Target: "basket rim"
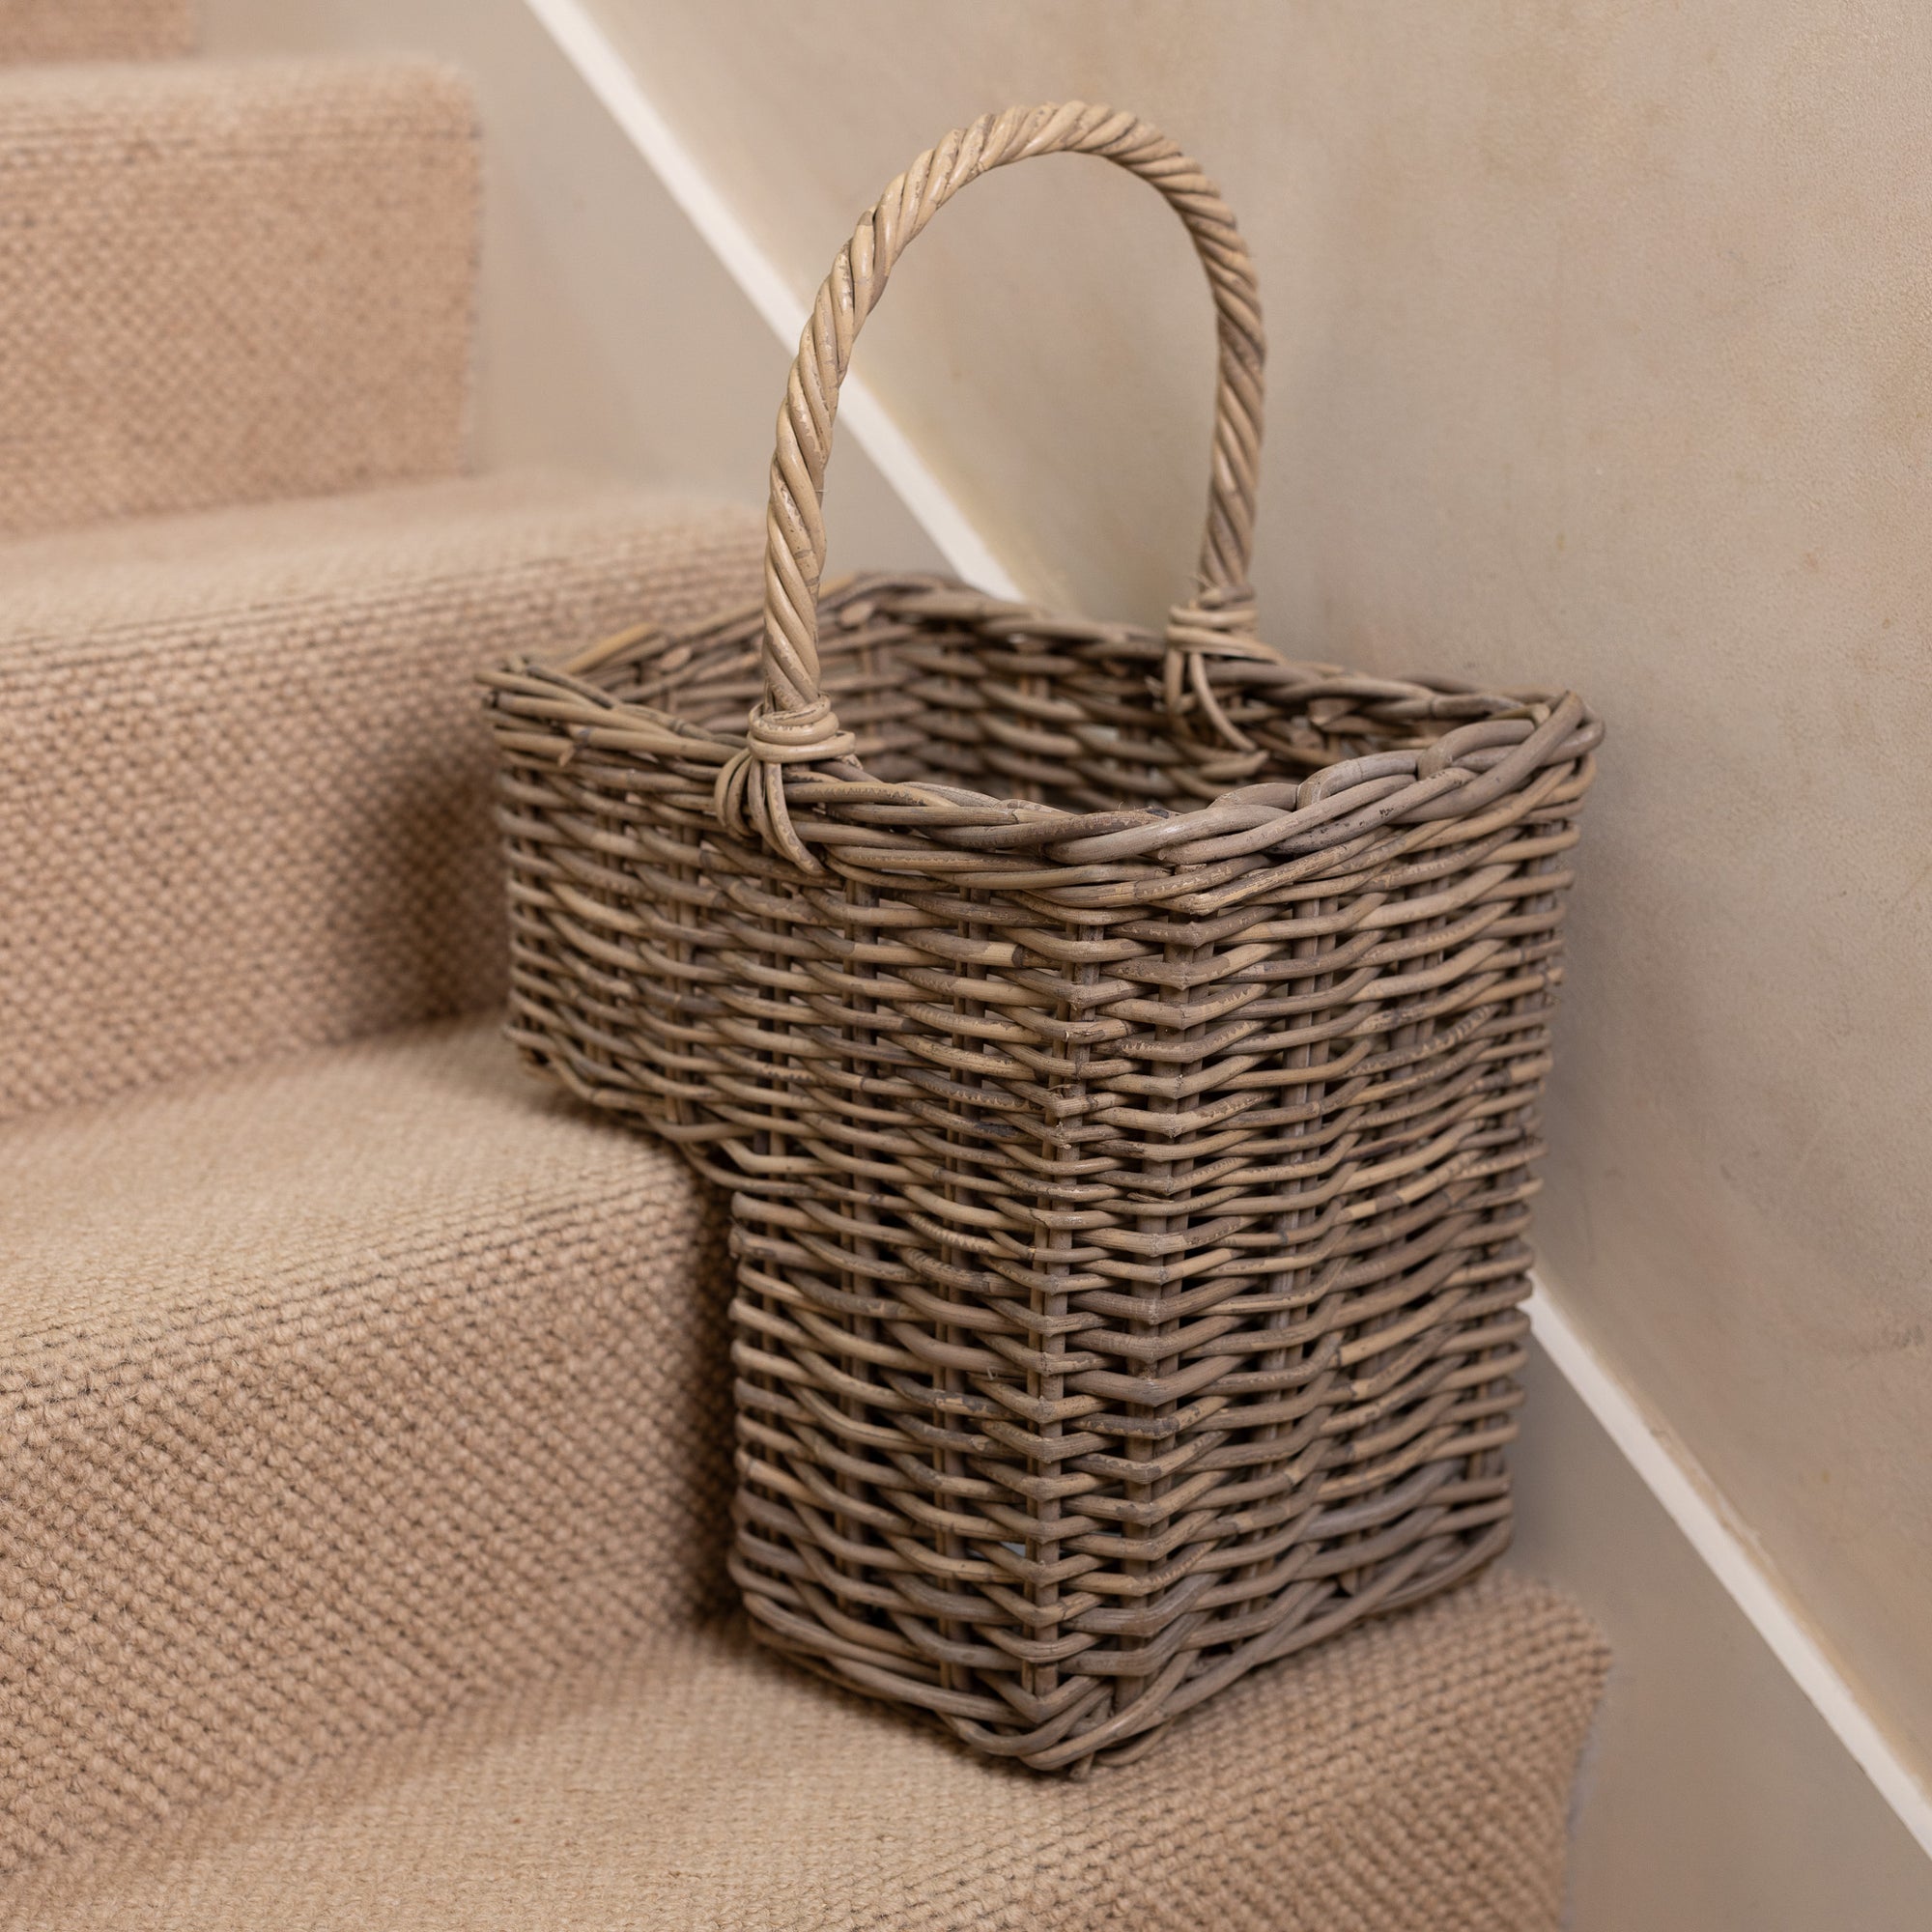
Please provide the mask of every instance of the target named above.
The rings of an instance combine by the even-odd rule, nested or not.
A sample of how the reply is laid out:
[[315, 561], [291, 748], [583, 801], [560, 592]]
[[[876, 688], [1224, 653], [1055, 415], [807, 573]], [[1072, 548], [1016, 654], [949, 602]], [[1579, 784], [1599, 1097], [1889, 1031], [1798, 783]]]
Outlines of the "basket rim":
[[[1430, 743], [1336, 761], [1302, 779], [1233, 784], [1186, 811], [1138, 806], [1090, 812], [933, 782], [878, 781], [854, 758], [785, 770], [785, 799], [808, 844], [850, 845], [827, 828], [840, 825], [874, 836], [862, 861], [881, 861], [892, 847], [931, 855], [933, 844], [991, 862], [1009, 852], [1026, 872], [1060, 887], [1184, 874], [1196, 889], [1272, 861], [1317, 856], [1389, 829], [1477, 819], [1543, 776], [1579, 766], [1586, 785], [1605, 726], [1575, 691], [1484, 690], [1445, 677], [1381, 678], [1325, 662], [1242, 659], [1216, 662], [1208, 674], [1227, 683], [1287, 685], [1286, 699], [1370, 698], [1390, 721], [1460, 721]], [[524, 658], [480, 673], [494, 710], [540, 726], [563, 765], [586, 751], [686, 767], [691, 779], [712, 778], [746, 751], [746, 734], [711, 730], [657, 707], [612, 695], [600, 681], [659, 652], [743, 630], [753, 648], [764, 615], [762, 599], [690, 624], [636, 626], [554, 663]], [[915, 618], [953, 620], [998, 638], [1003, 632], [1106, 645], [1123, 658], [1143, 657], [1155, 671], [1166, 650], [1162, 637], [1142, 625], [1059, 614], [1037, 605], [995, 597], [944, 573], [864, 571], [826, 582], [818, 607], [840, 630], [856, 628], [884, 604]], [[1175, 732], [1206, 779], [1229, 748], [1190, 745]], [[527, 733], [511, 732], [523, 749], [536, 750]], [[997, 883], [974, 867], [973, 885]]]

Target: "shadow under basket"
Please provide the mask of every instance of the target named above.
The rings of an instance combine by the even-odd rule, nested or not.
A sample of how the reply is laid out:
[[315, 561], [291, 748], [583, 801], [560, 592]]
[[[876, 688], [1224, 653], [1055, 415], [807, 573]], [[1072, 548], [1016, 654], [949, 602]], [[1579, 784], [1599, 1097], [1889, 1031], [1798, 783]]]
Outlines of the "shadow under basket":
[[[561, 664], [491, 672], [513, 919], [513, 1037], [547, 1075], [673, 1143], [732, 1200], [738, 1487], [733, 1572], [759, 1635], [849, 1688], [920, 1708], [979, 1748], [1050, 1771], [1133, 1754], [1166, 1722], [1252, 1668], [1471, 1575], [1506, 1544], [1537, 1125], [1572, 847], [1601, 729], [1577, 698], [1294, 663], [1253, 640], [1243, 588], [1259, 394], [1259, 314], [1232, 218], [1171, 143], [1111, 109], [1015, 110], [949, 138], [869, 211], [808, 329], [780, 438], [766, 605], [690, 631], [631, 633]], [[838, 376], [894, 254], [958, 185], [1004, 161], [1061, 148], [1099, 154], [1144, 175], [1182, 210], [1215, 288], [1223, 352], [1215, 480], [1201, 592], [1161, 634], [1008, 604], [934, 576], [863, 576], [820, 591], [817, 505]]]

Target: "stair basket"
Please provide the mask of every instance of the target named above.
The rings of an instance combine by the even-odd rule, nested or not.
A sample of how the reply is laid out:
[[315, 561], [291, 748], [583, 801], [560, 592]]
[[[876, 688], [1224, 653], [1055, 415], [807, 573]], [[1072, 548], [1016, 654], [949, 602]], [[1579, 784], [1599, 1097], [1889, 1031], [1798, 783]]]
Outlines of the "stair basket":
[[[988, 116], [923, 154], [862, 218], [819, 294], [792, 369], [770, 476], [765, 602], [695, 629], [632, 632], [564, 662], [491, 672], [514, 925], [513, 1037], [556, 1081], [670, 1140], [732, 1200], [738, 1482], [732, 1570], [758, 1635], [851, 1689], [922, 1709], [980, 1749], [1049, 1771], [1132, 1755], [1167, 1722], [1257, 1666], [1469, 1576], [1506, 1544], [1537, 1129], [1571, 851], [1602, 728], [1575, 695], [1478, 691], [1447, 677], [1388, 678], [1289, 658], [1258, 639], [1248, 580], [1264, 347], [1250, 256], [1213, 185], [1170, 140], [1125, 112], [1075, 103]], [[1213, 290], [1220, 351], [1209, 506], [1197, 587], [1163, 631], [1042, 612], [933, 575], [864, 575], [823, 586], [822, 488], [840, 380], [898, 254], [957, 190], [996, 166], [1058, 152], [1101, 156], [1158, 188], [1186, 224]]]

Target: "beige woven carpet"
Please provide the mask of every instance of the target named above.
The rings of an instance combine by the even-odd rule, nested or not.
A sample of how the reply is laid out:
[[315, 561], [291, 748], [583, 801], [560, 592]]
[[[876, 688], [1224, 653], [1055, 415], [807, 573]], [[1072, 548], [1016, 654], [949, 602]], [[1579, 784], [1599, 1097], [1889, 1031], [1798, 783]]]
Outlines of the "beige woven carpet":
[[754, 594], [762, 534], [753, 514], [654, 502], [628, 492], [530, 475], [410, 487], [355, 497], [137, 523], [0, 546], [0, 769], [8, 774], [8, 816], [36, 834], [0, 841], [0, 1115], [83, 1099], [223, 1064], [371, 1033], [496, 1002], [503, 981], [502, 887], [488, 802], [494, 759], [471, 671], [523, 649], [539, 654], [590, 640], [648, 613], [684, 617]]
[[472, 102], [463, 83], [434, 67], [405, 63], [190, 64], [22, 68], [0, 73], [0, 532], [43, 528], [99, 518], [334, 490], [454, 471], [461, 457], [474, 273], [478, 172]]
[[237, 1787], [615, 1646], [721, 1601], [729, 1440], [723, 1238], [715, 1207], [669, 1153], [552, 1096], [521, 1070], [492, 1021], [456, 1024], [1, 1126], [0, 1133], [0, 1869]]
[[1541, 1587], [1499, 1577], [1261, 1674], [1191, 1716], [1146, 1760], [1080, 1782], [1047, 1781], [971, 1758], [945, 1740], [806, 1679], [724, 1632], [663, 1637], [622, 1665], [550, 1684], [189, 1822], [151, 1847], [41, 1874], [17, 1902], [18, 1921], [58, 1932], [956, 1932], [965, 1927], [1066, 1932], [1537, 1932], [1558, 1923], [1569, 1783], [1605, 1666], [1600, 1642], [1577, 1610]]
[[186, 54], [192, 48], [196, 23], [196, 0], [0, 0], [0, 62], [46, 62], [150, 59]]

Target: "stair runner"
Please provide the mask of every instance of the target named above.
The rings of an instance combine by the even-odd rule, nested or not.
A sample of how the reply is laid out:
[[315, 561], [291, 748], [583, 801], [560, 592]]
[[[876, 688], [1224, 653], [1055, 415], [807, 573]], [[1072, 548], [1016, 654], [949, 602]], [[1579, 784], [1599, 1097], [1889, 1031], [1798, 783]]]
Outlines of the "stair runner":
[[463, 475], [479, 172], [474, 104], [460, 78], [416, 62], [228, 65], [191, 60], [182, 0], [1, 0], [0, 333], [0, 1926], [43, 1929], [790, 1927], [1537, 1928], [1558, 1921], [1570, 1782], [1605, 1666], [1595, 1632], [1547, 1587], [1505, 1574], [1248, 1680], [1134, 1766], [1052, 1782], [987, 1762], [764, 1659], [730, 1619], [721, 1566], [730, 1473], [722, 1212], [670, 1155], [530, 1084], [497, 1035], [502, 920], [471, 671], [512, 650], [560, 650], [647, 614], [669, 622], [757, 589], [758, 519], [557, 475]]

